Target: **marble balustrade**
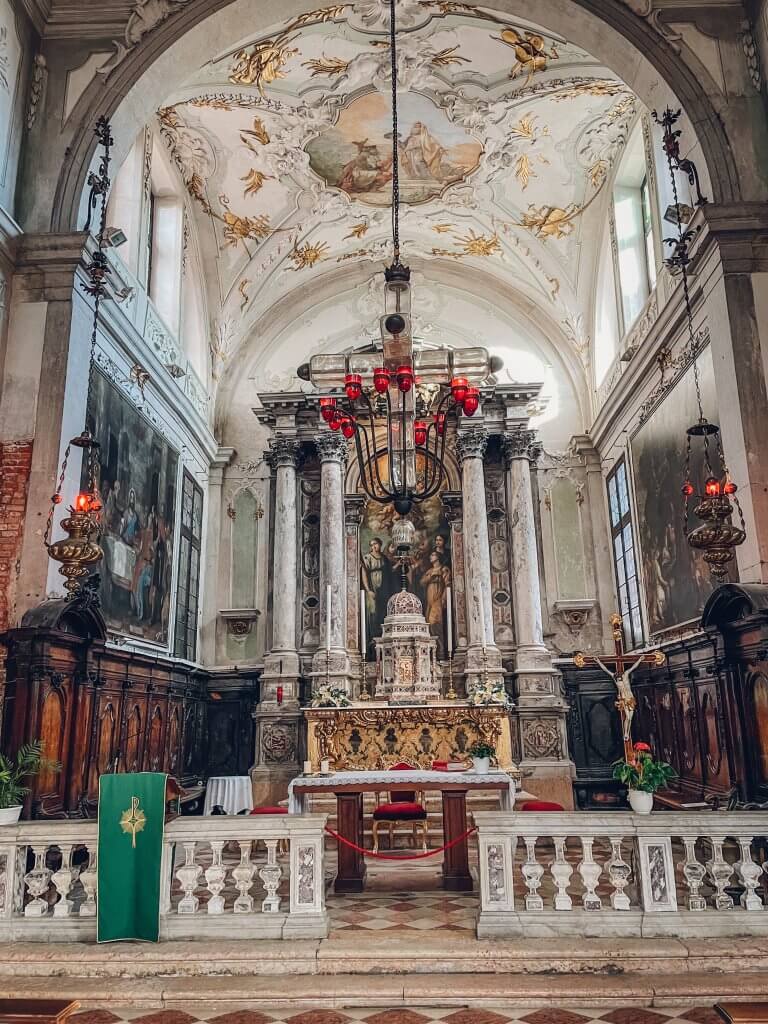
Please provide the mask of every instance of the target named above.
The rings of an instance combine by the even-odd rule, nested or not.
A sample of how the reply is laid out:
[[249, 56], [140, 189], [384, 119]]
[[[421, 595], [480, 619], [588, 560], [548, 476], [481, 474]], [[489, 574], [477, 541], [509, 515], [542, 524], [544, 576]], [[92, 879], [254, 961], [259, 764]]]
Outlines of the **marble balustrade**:
[[[261, 815], [176, 818], [166, 826], [161, 869], [160, 939], [321, 938], [329, 933], [324, 891], [324, 815]], [[96, 821], [55, 820], [0, 827], [0, 941], [95, 941], [98, 894], [97, 861], [98, 830]]]
[[704, 937], [768, 934], [768, 813], [755, 812], [663, 813], [641, 816], [629, 813], [515, 813], [477, 812], [472, 816], [478, 828], [480, 887], [479, 937], [506, 936], [550, 937], [555, 935]]

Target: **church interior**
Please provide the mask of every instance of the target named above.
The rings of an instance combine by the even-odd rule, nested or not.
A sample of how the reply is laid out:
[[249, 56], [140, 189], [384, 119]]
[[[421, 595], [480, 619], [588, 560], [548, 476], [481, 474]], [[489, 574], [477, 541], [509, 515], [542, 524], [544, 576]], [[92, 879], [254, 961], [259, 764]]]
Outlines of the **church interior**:
[[317, 9], [301, 0], [0, 0], [0, 1020], [22, 1024], [592, 1024], [768, 1024], [768, 0], [350, 0]]

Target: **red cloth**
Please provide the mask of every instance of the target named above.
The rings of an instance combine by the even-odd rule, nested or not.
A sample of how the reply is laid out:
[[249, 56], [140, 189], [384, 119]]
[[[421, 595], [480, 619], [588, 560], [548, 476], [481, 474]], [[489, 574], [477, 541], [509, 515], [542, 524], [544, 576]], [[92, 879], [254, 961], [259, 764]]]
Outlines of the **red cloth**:
[[373, 813], [374, 820], [424, 820], [427, 816], [427, 810], [420, 804], [415, 802], [405, 801], [387, 803], [377, 806]]
[[520, 810], [525, 811], [539, 811], [544, 812], [565, 811], [564, 807], [558, 803], [554, 802], [540, 800], [526, 801], [521, 805]]
[[255, 808], [250, 811], [250, 815], [279, 814], [287, 814], [288, 810], [287, 807], [277, 806], [261, 806]]

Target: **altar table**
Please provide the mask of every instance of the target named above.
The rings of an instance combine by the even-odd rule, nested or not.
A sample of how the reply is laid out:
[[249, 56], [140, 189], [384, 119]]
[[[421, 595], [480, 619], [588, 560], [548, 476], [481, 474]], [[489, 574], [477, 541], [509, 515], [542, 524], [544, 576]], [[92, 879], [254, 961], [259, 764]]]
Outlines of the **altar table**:
[[[342, 771], [326, 776], [311, 775], [296, 777], [289, 785], [289, 814], [303, 813], [306, 794], [334, 792], [337, 798], [337, 827], [340, 835], [359, 846], [363, 846], [363, 793], [368, 792], [412, 792], [416, 790], [441, 791], [442, 797], [444, 844], [457, 839], [467, 830], [466, 793], [470, 790], [494, 790], [499, 792], [502, 810], [510, 811], [514, 806], [516, 783], [512, 776], [500, 770], [483, 774], [472, 771], [452, 772], [422, 770], [404, 771]], [[360, 892], [364, 889], [366, 870], [363, 854], [339, 841], [338, 846], [338, 867], [334, 890], [340, 893]], [[473, 883], [469, 870], [468, 844], [465, 838], [443, 854], [443, 888], [453, 891], [472, 891]]]
[[249, 811], [253, 809], [253, 791], [250, 776], [223, 776], [221, 777], [211, 777], [208, 781], [203, 813], [209, 816], [214, 806], [220, 805], [228, 815], [235, 815], [244, 810]]

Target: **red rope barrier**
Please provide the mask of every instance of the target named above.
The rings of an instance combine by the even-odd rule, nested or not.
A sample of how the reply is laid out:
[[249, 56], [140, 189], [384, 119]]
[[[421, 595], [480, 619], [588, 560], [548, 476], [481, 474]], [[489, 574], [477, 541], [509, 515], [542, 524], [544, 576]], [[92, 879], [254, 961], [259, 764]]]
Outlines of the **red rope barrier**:
[[477, 830], [477, 826], [471, 827], [460, 836], [439, 848], [416, 854], [406, 856], [380, 853], [361, 847], [327, 826], [325, 826], [325, 830], [329, 835], [350, 848], [366, 856], [384, 860], [402, 861], [427, 858], [446, 851], [464, 841]]

